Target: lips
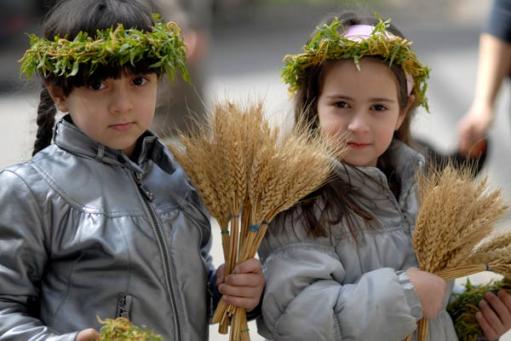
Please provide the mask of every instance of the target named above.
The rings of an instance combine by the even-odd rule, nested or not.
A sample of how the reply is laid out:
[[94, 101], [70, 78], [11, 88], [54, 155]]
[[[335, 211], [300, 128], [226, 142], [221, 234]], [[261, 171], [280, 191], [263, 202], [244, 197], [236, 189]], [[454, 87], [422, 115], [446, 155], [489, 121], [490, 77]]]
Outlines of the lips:
[[348, 142], [347, 145], [352, 148], [363, 148], [371, 145], [369, 144], [371, 143], [354, 142]]
[[121, 123], [110, 125], [109, 124], [109, 128], [111, 128], [117, 131], [124, 131], [128, 130], [133, 126], [134, 122], [127, 122], [125, 123]]

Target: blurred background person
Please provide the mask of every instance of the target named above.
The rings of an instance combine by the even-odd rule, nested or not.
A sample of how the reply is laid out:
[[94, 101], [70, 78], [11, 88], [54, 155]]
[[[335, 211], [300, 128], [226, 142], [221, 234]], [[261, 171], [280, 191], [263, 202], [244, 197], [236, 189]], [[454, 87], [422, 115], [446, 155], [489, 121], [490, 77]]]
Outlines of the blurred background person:
[[19, 69], [15, 62], [21, 57], [20, 54], [28, 44], [25, 34], [27, 32], [32, 32], [38, 29], [39, 19], [43, 12], [45, 4], [43, 0], [0, 0], [0, 93], [11, 93], [17, 90], [20, 85]]
[[159, 136], [165, 138], [174, 136], [179, 131], [188, 131], [197, 122], [202, 122], [205, 116], [206, 108], [204, 89], [205, 85], [205, 60], [207, 56], [210, 37], [211, 14], [213, 7], [212, 0], [154, 0], [155, 12], [159, 13], [164, 21], [175, 21], [182, 29], [187, 51], [188, 68], [191, 78], [190, 84], [181, 78], [171, 81], [163, 77], [159, 89], [157, 109], [152, 129]]
[[511, 68], [511, 0], [494, 0], [487, 22], [485, 31], [481, 34], [479, 42], [479, 55], [475, 93], [472, 103], [468, 111], [459, 123], [459, 145], [460, 151], [470, 155], [475, 148], [477, 150], [481, 140], [485, 139], [494, 120], [494, 109], [496, 97], [500, 90], [504, 79], [510, 74]]

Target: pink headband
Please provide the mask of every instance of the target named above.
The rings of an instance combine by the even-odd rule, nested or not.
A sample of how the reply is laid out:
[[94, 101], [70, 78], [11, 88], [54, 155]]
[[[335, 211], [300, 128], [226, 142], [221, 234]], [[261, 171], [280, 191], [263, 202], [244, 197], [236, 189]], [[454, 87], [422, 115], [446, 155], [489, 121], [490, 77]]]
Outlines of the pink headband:
[[[375, 27], [371, 25], [359, 24], [361, 25], [352, 25], [345, 31], [343, 35], [350, 40], [356, 42], [366, 39], [370, 37]], [[409, 97], [411, 95], [414, 84], [413, 77], [409, 73], [405, 72], [405, 75], [407, 83], [407, 91]], [[392, 38], [397, 37], [391, 33], [387, 31], [385, 33], [388, 38]]]

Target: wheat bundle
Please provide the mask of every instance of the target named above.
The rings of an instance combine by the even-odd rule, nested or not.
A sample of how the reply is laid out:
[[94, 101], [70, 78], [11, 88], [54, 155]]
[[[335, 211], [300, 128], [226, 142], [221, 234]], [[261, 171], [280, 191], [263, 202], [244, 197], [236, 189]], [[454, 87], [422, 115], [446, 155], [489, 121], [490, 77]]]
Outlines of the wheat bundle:
[[[300, 199], [324, 184], [332, 170], [331, 158], [340, 156], [341, 147], [331, 148], [332, 144], [317, 136], [313, 136], [304, 129], [297, 129], [281, 138], [278, 129], [270, 127], [263, 114], [262, 104], [253, 105], [243, 108], [228, 102], [216, 105], [209, 118], [208, 124], [192, 136], [181, 137], [181, 147], [174, 145], [169, 147], [187, 173], [213, 217], [217, 219], [222, 230], [222, 241], [225, 260], [225, 276], [229, 275], [237, 264], [254, 257], [268, 227], [269, 222], [279, 213], [291, 207]], [[245, 309], [229, 306], [221, 299], [211, 322], [220, 324], [219, 329], [220, 333], [226, 333], [231, 325], [230, 341], [249, 340]]]
[[[458, 170], [449, 165], [441, 171], [433, 170], [418, 176], [420, 206], [413, 238], [413, 243], [420, 269], [436, 274], [446, 280], [454, 279], [487, 270], [493, 271], [509, 277], [511, 273], [511, 256], [509, 243], [511, 239], [511, 234], [507, 233], [494, 238], [489, 237], [494, 230], [493, 226], [506, 210], [500, 191], [489, 191], [487, 179], [477, 181], [472, 179], [472, 174], [469, 168]], [[428, 325], [427, 320], [422, 319], [418, 322], [417, 340], [426, 340]]]

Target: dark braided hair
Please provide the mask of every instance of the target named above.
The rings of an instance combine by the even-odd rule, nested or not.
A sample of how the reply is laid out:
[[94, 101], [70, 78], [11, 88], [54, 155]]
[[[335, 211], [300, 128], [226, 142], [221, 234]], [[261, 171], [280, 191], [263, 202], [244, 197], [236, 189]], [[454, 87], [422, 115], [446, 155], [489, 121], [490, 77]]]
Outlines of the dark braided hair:
[[36, 122], [38, 126], [38, 130], [36, 136], [36, 138], [32, 155], [34, 155], [38, 152], [43, 149], [51, 143], [52, 136], [53, 132], [53, 127], [55, 123], [55, 117], [57, 110], [47, 88], [43, 84], [43, 89], [41, 90]]
[[[98, 29], [106, 29], [122, 24], [126, 29], [131, 28], [147, 31], [151, 31], [154, 23], [151, 14], [155, 9], [153, 1], [133, 0], [61, 0], [51, 9], [44, 21], [43, 29], [45, 38], [53, 40], [55, 36], [65, 37], [71, 41], [80, 32], [87, 32], [89, 36], [94, 37]], [[124, 70], [137, 74], [143, 74], [148, 73], [152, 64], [157, 61], [145, 60], [134, 66], [117, 67], [109, 65], [98, 67], [91, 76], [87, 66], [81, 67], [77, 75], [67, 78], [52, 76], [42, 77], [45, 84], [41, 92], [36, 121], [38, 126], [33, 152], [34, 155], [51, 144], [57, 110], [46, 85], [55, 86], [63, 90], [63, 95], [68, 96], [74, 88], [84, 86], [91, 85], [108, 78], [118, 79]]]

